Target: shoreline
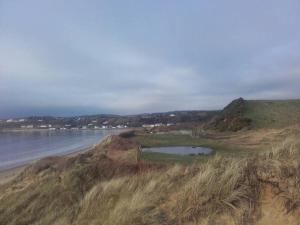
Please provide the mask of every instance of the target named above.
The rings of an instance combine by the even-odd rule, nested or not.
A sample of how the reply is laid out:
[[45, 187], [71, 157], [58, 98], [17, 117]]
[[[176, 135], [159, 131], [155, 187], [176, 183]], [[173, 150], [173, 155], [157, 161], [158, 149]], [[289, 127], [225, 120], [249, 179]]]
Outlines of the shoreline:
[[[23, 163], [19, 165], [12, 166], [11, 168], [4, 168], [1, 170], [0, 171], [0, 185], [2, 185], [10, 181], [16, 177], [18, 175], [28, 166], [41, 159], [53, 156], [66, 157], [73, 157], [78, 155], [82, 153], [84, 153], [93, 149], [109, 136], [113, 135], [114, 134], [109, 134], [107, 135], [106, 135], [96, 143], [86, 147], [84, 147], [80, 149], [72, 151], [71, 149], [70, 151], [63, 153], [50, 155], [48, 156], [44, 156], [38, 159], [31, 160]], [[129, 130], [127, 129], [129, 128], [125, 129], [123, 130]], [[1, 133], [1, 129], [0, 131]]]
[[1, 170], [0, 173], [0, 185], [2, 185], [9, 182], [10, 181], [17, 177], [29, 164], [25, 164], [27, 165], [22, 165], [7, 169]]
[[[17, 177], [25, 168], [39, 160], [43, 159], [44, 158], [50, 157], [50, 156], [46, 156], [44, 157], [39, 158], [41, 159], [32, 160], [27, 162], [23, 162], [25, 163], [21, 165], [17, 165], [11, 168], [0, 170], [0, 185], [7, 183]], [[63, 154], [57, 154], [51, 155], [51, 156], [68, 157], [73, 157], [91, 150], [101, 142], [101, 141], [96, 144], [71, 152]]]

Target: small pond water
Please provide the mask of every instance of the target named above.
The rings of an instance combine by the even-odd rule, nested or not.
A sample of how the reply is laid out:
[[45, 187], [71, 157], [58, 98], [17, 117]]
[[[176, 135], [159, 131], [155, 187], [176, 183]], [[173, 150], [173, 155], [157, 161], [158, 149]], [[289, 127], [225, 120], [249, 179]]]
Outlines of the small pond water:
[[182, 146], [175, 146], [173, 147], [159, 147], [143, 148], [142, 151], [145, 152], [154, 152], [171, 154], [184, 155], [208, 155], [213, 153], [213, 150], [209, 148], [204, 147], [200, 147]]

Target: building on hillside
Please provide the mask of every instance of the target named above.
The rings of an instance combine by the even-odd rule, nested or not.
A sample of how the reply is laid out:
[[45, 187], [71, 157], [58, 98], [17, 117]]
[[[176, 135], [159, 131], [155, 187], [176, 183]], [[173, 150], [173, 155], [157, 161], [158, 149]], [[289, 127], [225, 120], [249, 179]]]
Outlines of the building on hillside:
[[145, 128], [152, 128], [156, 126], [153, 124], [143, 124], [142, 127]]

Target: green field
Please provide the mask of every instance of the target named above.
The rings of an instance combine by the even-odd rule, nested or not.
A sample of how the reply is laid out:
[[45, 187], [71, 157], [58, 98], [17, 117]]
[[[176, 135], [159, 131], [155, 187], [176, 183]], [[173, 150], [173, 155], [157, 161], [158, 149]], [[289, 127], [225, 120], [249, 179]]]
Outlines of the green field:
[[[225, 144], [222, 140], [214, 139], [193, 137], [188, 135], [159, 134], [154, 134], [150, 135], [138, 135], [131, 138], [136, 141], [143, 147], [155, 147], [178, 146], [193, 146], [208, 147], [213, 149], [215, 154], [226, 156], [235, 157], [240, 157], [249, 155], [252, 151], [244, 149], [239, 146], [235, 145], [231, 145]], [[170, 154], [158, 153], [142, 152], [141, 155], [142, 160], [157, 162], [166, 162], [173, 163], [190, 164], [205, 161], [212, 156], [198, 155], [193, 156], [189, 155], [181, 156], [183, 155]]]
[[246, 100], [245, 103], [244, 117], [252, 119], [254, 128], [278, 128], [296, 124], [296, 123], [300, 123], [300, 100]]

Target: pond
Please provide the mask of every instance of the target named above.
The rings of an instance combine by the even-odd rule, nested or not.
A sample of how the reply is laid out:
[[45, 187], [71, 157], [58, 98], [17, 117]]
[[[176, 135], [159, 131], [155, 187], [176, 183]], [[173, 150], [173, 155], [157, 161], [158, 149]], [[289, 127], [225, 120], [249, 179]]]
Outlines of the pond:
[[153, 152], [170, 154], [185, 155], [209, 155], [213, 153], [213, 150], [209, 148], [205, 147], [200, 147], [182, 146], [174, 146], [172, 147], [157, 147], [143, 148], [142, 151], [145, 152]]

